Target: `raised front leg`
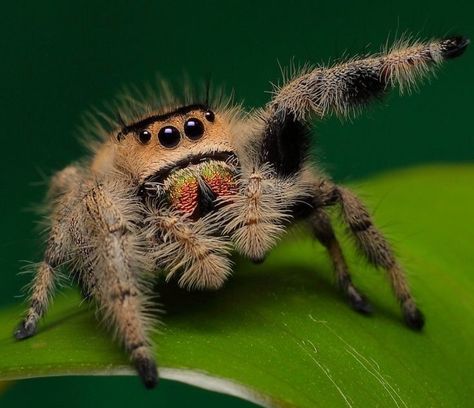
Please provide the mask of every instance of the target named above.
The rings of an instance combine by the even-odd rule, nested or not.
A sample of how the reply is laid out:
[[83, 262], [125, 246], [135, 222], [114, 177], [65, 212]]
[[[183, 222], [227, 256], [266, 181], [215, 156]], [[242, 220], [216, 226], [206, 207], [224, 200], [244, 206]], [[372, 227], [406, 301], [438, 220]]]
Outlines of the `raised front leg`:
[[469, 44], [469, 40], [463, 37], [451, 37], [446, 39], [429, 42], [399, 43], [388, 53], [363, 59], [353, 59], [347, 62], [327, 68], [316, 68], [293, 79], [276, 91], [275, 96], [268, 107], [272, 120], [280, 120], [284, 124], [287, 117], [294, 120], [305, 120], [312, 115], [323, 117], [332, 113], [344, 116], [354, 113], [362, 106], [375, 99], [379, 98], [387, 91], [397, 85], [401, 91], [413, 88], [416, 82], [435, 70], [444, 60], [450, 59], [460, 56]]
[[310, 123], [313, 118], [322, 118], [331, 114], [335, 114], [343, 117], [353, 115], [370, 102], [382, 98], [392, 87], [399, 87], [401, 92], [413, 88], [417, 82], [432, 72], [445, 60], [461, 56], [470, 41], [463, 37], [452, 37], [446, 39], [429, 42], [400, 43], [387, 53], [361, 59], [352, 59], [344, 63], [327, 68], [319, 67], [301, 72], [274, 92], [274, 96], [262, 114], [264, 124], [256, 140], [261, 141], [260, 158], [263, 163], [268, 162], [273, 165], [278, 174], [285, 176], [293, 174], [300, 169], [304, 160], [308, 155]]

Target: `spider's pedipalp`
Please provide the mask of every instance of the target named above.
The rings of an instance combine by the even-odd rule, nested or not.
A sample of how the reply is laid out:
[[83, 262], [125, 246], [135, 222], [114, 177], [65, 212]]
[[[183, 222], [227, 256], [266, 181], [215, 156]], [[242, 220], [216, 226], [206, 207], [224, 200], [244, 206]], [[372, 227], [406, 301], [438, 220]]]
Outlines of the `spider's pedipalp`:
[[190, 289], [219, 289], [231, 273], [232, 264], [228, 256], [230, 251], [229, 242], [217, 233], [217, 226], [210, 217], [191, 222], [188, 217], [176, 212], [168, 210], [161, 211], [154, 208], [149, 208], [150, 214], [146, 221], [149, 239], [155, 244], [152, 250], [153, 258], [167, 273], [166, 277], [167, 281], [181, 272], [178, 282], [180, 286]]
[[155, 387], [158, 379], [151, 341], [149, 337], [150, 319], [146, 316], [149, 311], [148, 291], [143, 280], [143, 272], [150, 266], [146, 261], [142, 238], [136, 228], [136, 213], [130, 212], [131, 204], [136, 200], [127, 193], [126, 189], [117, 184], [97, 184], [88, 191], [83, 200], [87, 236], [81, 239], [88, 244], [90, 251], [82, 253], [88, 258], [81, 261], [85, 264], [93, 267], [94, 284], [88, 283], [88, 275], [82, 276], [99, 307], [104, 320], [113, 327], [119, 340], [123, 343], [147, 388]]
[[274, 246], [285, 230], [292, 217], [291, 208], [304, 193], [296, 184], [294, 177], [279, 177], [269, 164], [259, 166], [255, 165], [240, 175], [240, 186], [237, 194], [224, 198], [225, 207], [217, 215], [222, 226], [224, 234], [229, 235], [237, 251], [257, 263], [262, 262], [267, 252]]

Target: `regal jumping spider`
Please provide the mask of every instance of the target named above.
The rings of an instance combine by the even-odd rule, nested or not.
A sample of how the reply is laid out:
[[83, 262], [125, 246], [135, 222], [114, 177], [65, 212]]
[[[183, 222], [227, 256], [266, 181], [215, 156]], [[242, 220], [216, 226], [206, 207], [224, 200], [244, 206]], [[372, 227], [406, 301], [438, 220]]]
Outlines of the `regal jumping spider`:
[[386, 271], [407, 325], [416, 331], [422, 328], [424, 319], [411, 294], [403, 271], [385, 238], [373, 224], [368, 211], [353, 192], [332, 182], [309, 158], [311, 119], [324, 117], [332, 113], [342, 116], [350, 115], [369, 102], [382, 96], [392, 87], [409, 88], [444, 61], [462, 55], [469, 42], [468, 38], [452, 37], [437, 41], [399, 44], [387, 53], [361, 59], [353, 59], [333, 67], [308, 69], [295, 75], [278, 88], [265, 108], [245, 114], [239, 106], [196, 102], [180, 105], [164, 88], [160, 104], [148, 107], [130, 100], [111, 130], [99, 130], [103, 137], [93, 148], [93, 155], [87, 161], [67, 167], [52, 177], [48, 198], [50, 229], [44, 260], [38, 265], [31, 291], [30, 306], [15, 335], [18, 340], [34, 335], [39, 320], [46, 312], [60, 265], [65, 265], [79, 284], [85, 296], [94, 300], [103, 319], [110, 324], [123, 344], [147, 388], [156, 386], [158, 375], [149, 333], [152, 326], [150, 312], [150, 284], [154, 271], [165, 274], [167, 280], [176, 277], [180, 286], [191, 289], [219, 289], [232, 272], [229, 254], [232, 248], [256, 262], [261, 262], [288, 227], [298, 220], [305, 220], [312, 228], [315, 237], [326, 247], [333, 264], [337, 282], [353, 308], [362, 313], [370, 312], [370, 305], [353, 283], [327, 213], [329, 207], [338, 206], [362, 254], [374, 265]]

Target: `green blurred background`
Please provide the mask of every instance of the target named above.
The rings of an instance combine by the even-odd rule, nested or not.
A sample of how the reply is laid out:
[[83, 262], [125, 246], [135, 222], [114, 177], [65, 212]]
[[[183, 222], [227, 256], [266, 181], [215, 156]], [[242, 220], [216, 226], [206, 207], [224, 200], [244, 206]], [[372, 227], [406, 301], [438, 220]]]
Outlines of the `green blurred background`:
[[[41, 247], [35, 226], [37, 217], [31, 210], [45, 192], [45, 177], [80, 157], [84, 151], [75, 137], [84, 111], [112, 99], [124, 85], [152, 83], [157, 73], [176, 82], [186, 73], [193, 79], [212, 78], [213, 83], [224, 85], [249, 107], [260, 106], [268, 100], [269, 82], [281, 79], [278, 62], [285, 67], [293, 58], [297, 62], [326, 62], [345, 53], [349, 55], [378, 51], [386, 41], [406, 32], [425, 38], [461, 33], [470, 36], [473, 32], [474, 3], [467, 1], [416, 1], [400, 0], [396, 2], [340, 1], [178, 1], [101, 1], [30, 1], [4, 2], [0, 15], [1, 45], [1, 135], [3, 154], [0, 161], [1, 195], [0, 210], [4, 237], [0, 245], [1, 278], [0, 283], [0, 302], [2, 306], [23, 301], [19, 296], [29, 277], [16, 275], [26, 260], [39, 260]], [[431, 84], [422, 86], [422, 92], [408, 97], [391, 96], [351, 123], [333, 119], [317, 124], [317, 154], [326, 169], [338, 180], [344, 182], [389, 169], [431, 162], [473, 161], [472, 107], [474, 54], [471, 49], [463, 58], [446, 65]], [[189, 405], [204, 406], [251, 407], [249, 403], [168, 381], [152, 392], [145, 392], [136, 378], [88, 378], [70, 377], [22, 381], [12, 384], [0, 396], [0, 407], [47, 406], [104, 406], [145, 406], [180, 407]]]

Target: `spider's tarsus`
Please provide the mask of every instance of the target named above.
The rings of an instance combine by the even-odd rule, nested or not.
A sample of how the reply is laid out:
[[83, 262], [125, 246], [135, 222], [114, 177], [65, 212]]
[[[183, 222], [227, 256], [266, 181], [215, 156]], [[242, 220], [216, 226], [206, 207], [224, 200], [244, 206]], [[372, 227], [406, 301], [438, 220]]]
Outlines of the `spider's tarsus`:
[[14, 337], [18, 340], [22, 340], [30, 337], [34, 335], [36, 331], [36, 325], [32, 324], [28, 324], [23, 321], [24, 322], [21, 322], [17, 329], [14, 333]]
[[465, 51], [470, 42], [469, 38], [462, 36], [455, 36], [449, 37], [441, 41], [441, 53], [444, 59], [450, 59], [458, 57], [462, 55]]
[[350, 299], [349, 298], [350, 304], [354, 310], [361, 314], [366, 315], [371, 315], [373, 312], [373, 308], [371, 304], [364, 298], [358, 300]]
[[423, 313], [417, 308], [411, 309], [405, 309], [404, 307], [403, 312], [404, 316], [404, 320], [407, 326], [411, 329], [416, 331], [420, 331], [423, 327], [425, 323], [425, 319]]
[[251, 261], [255, 264], [261, 264], [265, 261], [266, 257], [264, 255], [263, 257], [253, 258], [251, 258]]
[[159, 377], [157, 368], [155, 363], [152, 359], [142, 358], [136, 360], [135, 365], [139, 375], [143, 383], [147, 389], [151, 389], [155, 388], [158, 383]]
[[346, 293], [347, 297], [352, 308], [359, 313], [364, 315], [368, 315], [372, 314], [373, 310], [372, 305], [370, 304], [365, 296], [360, 294], [352, 285], [351, 287]]

